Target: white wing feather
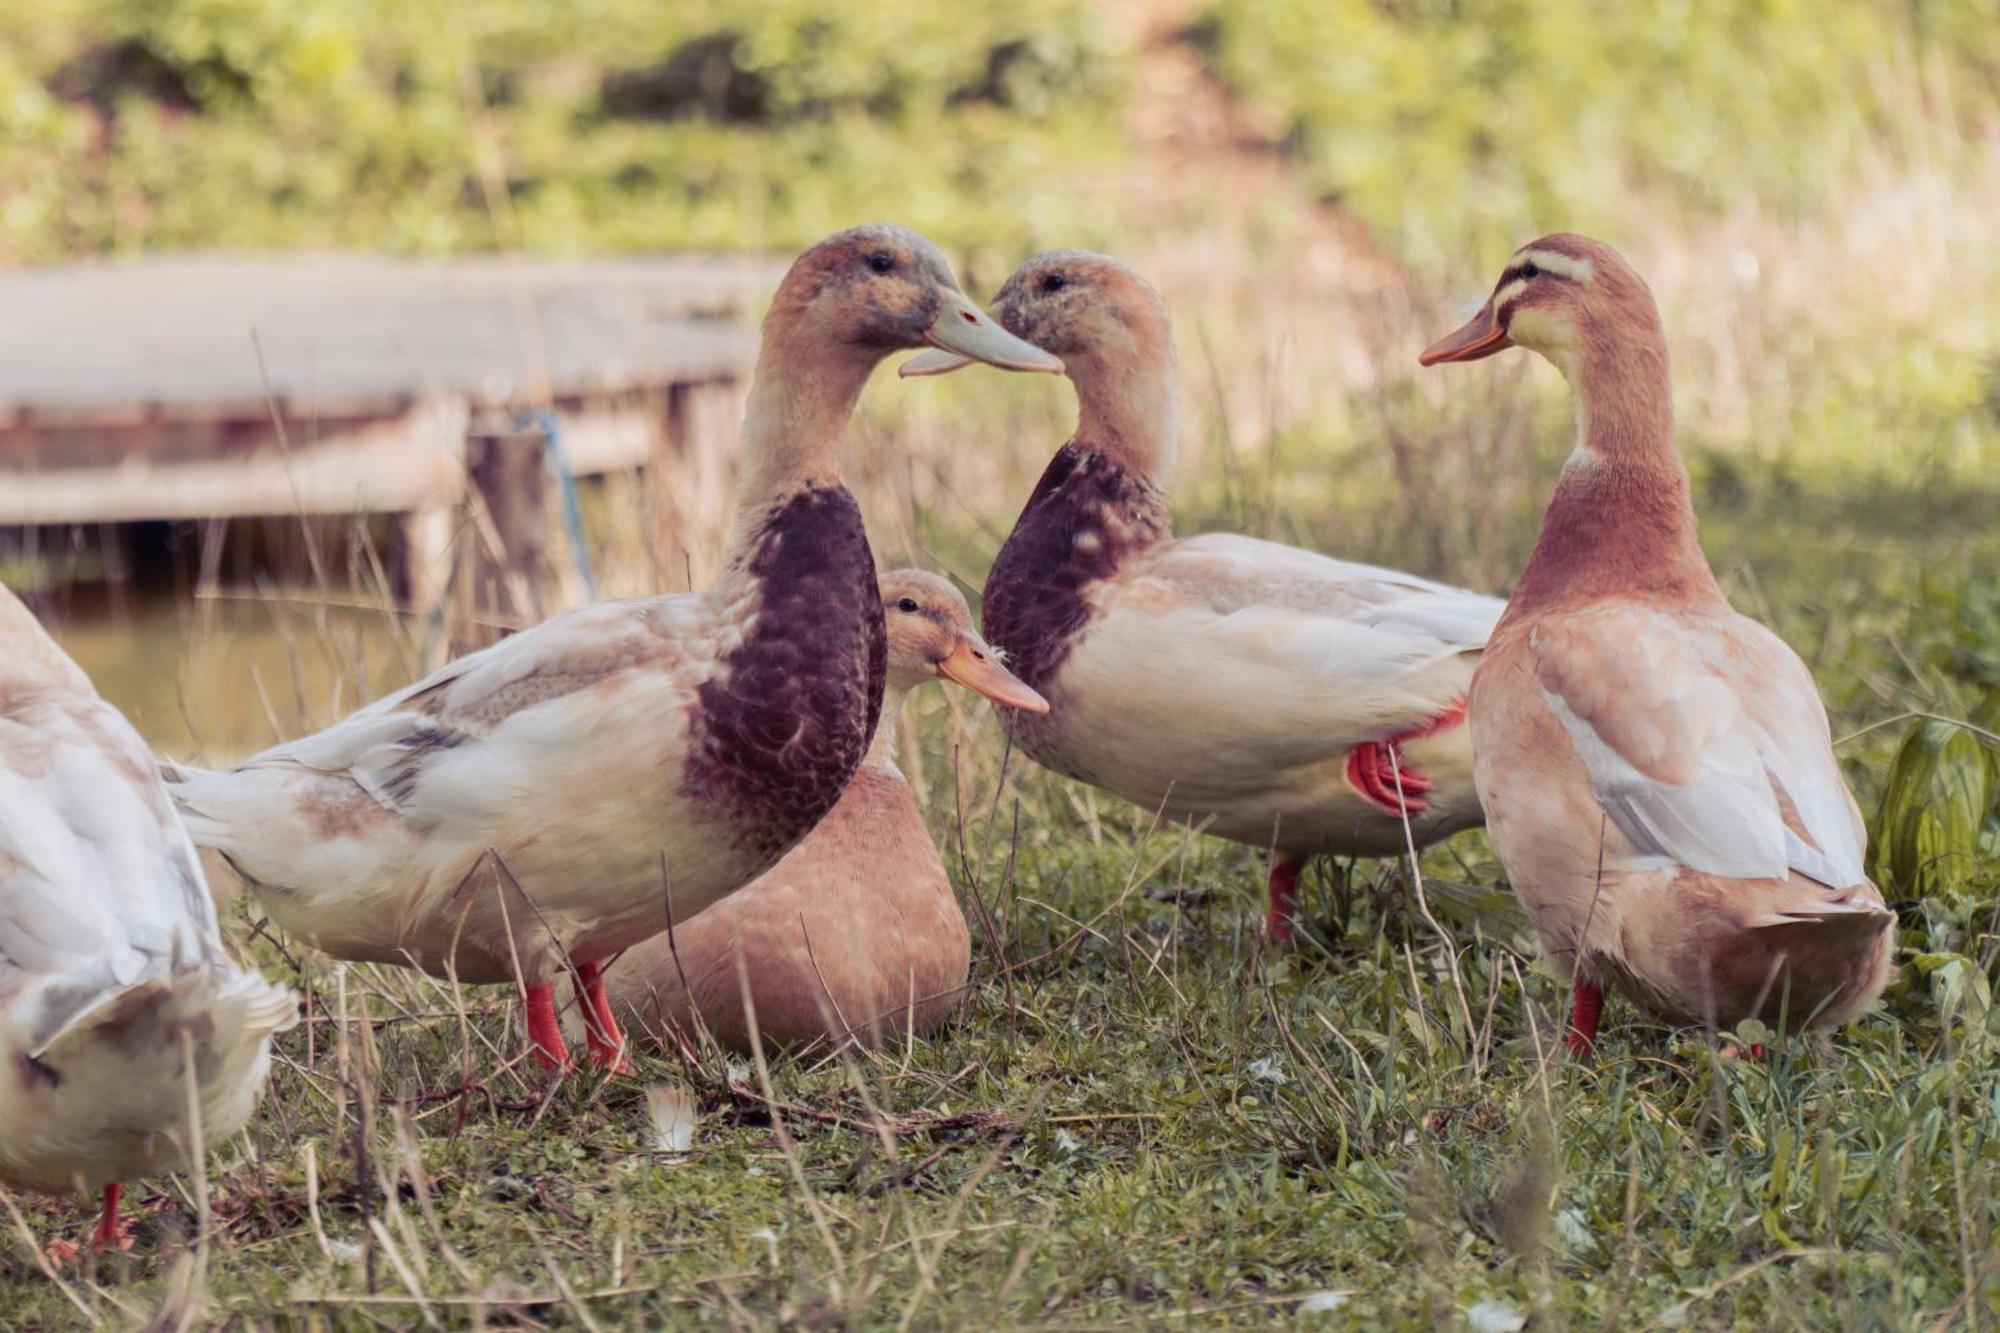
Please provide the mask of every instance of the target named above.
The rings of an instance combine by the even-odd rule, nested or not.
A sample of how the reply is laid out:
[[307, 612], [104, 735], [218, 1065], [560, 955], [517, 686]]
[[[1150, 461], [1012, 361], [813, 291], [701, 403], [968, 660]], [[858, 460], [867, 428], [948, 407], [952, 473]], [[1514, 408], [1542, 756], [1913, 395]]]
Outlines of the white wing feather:
[[694, 608], [691, 599], [662, 599], [609, 602], [580, 607], [450, 663], [426, 677], [371, 704], [325, 730], [251, 756], [239, 768], [299, 767], [349, 776], [386, 808], [423, 820], [448, 818], [458, 797], [425, 791], [432, 760], [470, 743], [475, 745], [524, 728], [524, 716], [539, 705], [554, 703], [630, 667], [657, 662], [666, 645], [658, 621]]
[[[1537, 630], [1531, 641], [1546, 703], [1564, 726], [1608, 817], [1638, 849], [1701, 872], [1732, 878], [1782, 878], [1793, 870], [1837, 890], [1864, 880], [1860, 825], [1833, 760], [1823, 708], [1806, 668], [1774, 634], [1733, 613], [1724, 626], [1702, 625], [1694, 633], [1662, 612], [1623, 606]], [[1806, 836], [1788, 825], [1780, 792]]]

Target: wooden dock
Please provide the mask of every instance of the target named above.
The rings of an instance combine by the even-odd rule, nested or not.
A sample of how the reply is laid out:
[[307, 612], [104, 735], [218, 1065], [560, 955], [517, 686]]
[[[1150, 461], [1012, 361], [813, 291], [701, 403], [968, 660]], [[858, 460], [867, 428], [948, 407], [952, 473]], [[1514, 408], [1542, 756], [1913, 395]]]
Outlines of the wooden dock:
[[409, 595], [420, 602], [437, 594], [439, 550], [480, 477], [519, 471], [480, 463], [479, 451], [513, 435], [521, 412], [553, 410], [571, 473], [581, 476], [666, 465], [695, 479], [682, 504], [725, 509], [740, 399], [755, 350], [754, 320], [782, 268], [764, 259], [688, 258], [572, 262], [499, 258], [444, 262], [347, 257], [294, 260], [188, 258], [0, 272], [0, 528], [113, 524], [147, 520], [393, 514], [405, 518]]

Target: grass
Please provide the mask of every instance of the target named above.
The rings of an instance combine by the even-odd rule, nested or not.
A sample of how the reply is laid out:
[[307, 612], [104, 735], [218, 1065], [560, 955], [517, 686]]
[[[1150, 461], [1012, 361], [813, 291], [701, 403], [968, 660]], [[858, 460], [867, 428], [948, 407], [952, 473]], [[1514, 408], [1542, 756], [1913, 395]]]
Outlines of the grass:
[[[906, 755], [976, 926], [976, 982], [944, 1037], [889, 1052], [730, 1062], [715, 1051], [643, 1058], [630, 1082], [574, 1079], [537, 1107], [533, 1077], [507, 1065], [523, 1038], [504, 993], [458, 992], [410, 973], [293, 958], [239, 905], [233, 933], [311, 996], [311, 1021], [288, 1039], [264, 1111], [246, 1134], [213, 1147], [206, 1207], [186, 1178], [146, 1183], [135, 1250], [55, 1283], [36, 1270], [26, 1247], [86, 1225], [83, 1203], [17, 1199], [24, 1221], [0, 1265], [0, 1302], [24, 1325], [186, 1310], [245, 1326], [651, 1326], [684, 1320], [743, 1326], [1258, 1325], [1327, 1319], [1335, 1326], [1508, 1326], [1508, 1310], [1544, 1326], [1922, 1326], [1979, 1320], [2000, 1289], [1991, 1175], [1999, 1166], [1993, 916], [2000, 894], [1989, 807], [1974, 823], [1975, 853], [1922, 888], [1884, 879], [1904, 918], [1902, 975], [1883, 1006], [1840, 1033], [1781, 1042], [1765, 1063], [1721, 1059], [1707, 1034], [1659, 1029], [1620, 1004], [1595, 1062], [1581, 1066], [1555, 1054], [1564, 988], [1535, 969], [1533, 945], [1479, 834], [1464, 836], [1424, 860], [1424, 916], [1407, 866], [1321, 866], [1311, 884], [1312, 931], [1296, 955], [1271, 957], [1255, 939], [1262, 876], [1256, 854], [1179, 831], [1011, 759], [986, 712], [931, 701]], [[1801, 494], [1707, 454], [1697, 458], [1709, 550], [1733, 596], [1797, 643], [1816, 669], [1842, 735], [1916, 709], [1968, 716], [2000, 679], [2000, 599], [1975, 573], [1999, 557], [1988, 492], [1920, 480], [1899, 493]], [[926, 501], [927, 535], [880, 451], [923, 447], [933, 417], [955, 421], [965, 402], [896, 396], [858, 425], [854, 452], [886, 562], [913, 548], [948, 566], [991, 540], [974, 526], [945, 541], [949, 503]], [[1223, 480], [1213, 456], [1187, 480], [1196, 516], [1267, 526], [1339, 550], [1343, 533], [1369, 534], [1367, 495], [1321, 510], [1309, 478], [1338, 457], [1301, 453], [1299, 496], [1259, 508], [1254, 456]], [[643, 1088], [670, 1081], [693, 1089], [703, 1114], [691, 1154], [655, 1153]], [[1893, 722], [1842, 744], [1863, 808], [1875, 810], [1907, 723]], [[1466, 392], [1545, 433], [1536, 384], [1501, 368]], [[1053, 443], [1060, 428], [1032, 398], [1011, 425]], [[313, 632], [288, 611], [292, 653], [314, 649]], [[969, 401], [1014, 397], [998, 378]]]
[[[1989, 240], [2000, 180], [1990, 135], [1907, 114], [1912, 85], [1966, 89], [1966, 73], [1911, 73], [1902, 39], [1861, 75], [1900, 98], [1885, 141], [1841, 131], [1819, 159], [1801, 134], [1767, 198], [1737, 173], [1702, 181], [1634, 146], [1624, 195], [1597, 172], [1552, 176], [1553, 140], [1519, 163], [1475, 155], [1496, 194], [1453, 211], [1458, 161], [1423, 161], [1391, 192], [1376, 161], [1422, 120], [1385, 93], [1386, 138], [1347, 144], [1293, 49], [1258, 38], [1270, 0], [1219, 0], [1196, 29], [1219, 73], [1281, 103], [1283, 156], [1312, 192], [1345, 193], [1375, 221], [1394, 281], [1358, 281], [1355, 250], [1322, 262], [1316, 214], [1279, 197], [1191, 263], [1178, 235], [1120, 245], [1174, 296], [1189, 403], [1176, 505], [1185, 530], [1229, 526], [1500, 591], [1521, 562], [1571, 427], [1560, 382], [1524, 357], [1418, 376], [1409, 361], [1514, 244], [1583, 198], [1655, 285], [1674, 344], [1678, 412], [1711, 558], [1736, 604], [1774, 625], [1814, 667], [1874, 842], [1874, 870], [1902, 917], [1900, 975], [1881, 1006], [1840, 1033], [1777, 1042], [1767, 1062], [1720, 1059], [1715, 1034], [1661, 1029], [1616, 1001], [1592, 1064], [1554, 1055], [1563, 1004], [1478, 833], [1405, 864], [1317, 866], [1305, 946], [1286, 957], [1259, 948], [1260, 861], [1009, 759], [988, 714], [936, 695], [903, 755], [975, 924], [975, 980], [956, 1023], [937, 1040], [879, 1054], [642, 1057], [631, 1081], [572, 1080], [538, 1105], [510, 997], [295, 954], [239, 902], [230, 933], [311, 999], [251, 1129], [210, 1149], [206, 1193], [189, 1176], [144, 1183], [134, 1250], [52, 1279], [32, 1254], [88, 1224], [82, 1202], [16, 1197], [0, 1250], [0, 1307], [15, 1326], [207, 1322], [233, 1327], [1106, 1326], [1989, 1327], [2000, 1290], [1996, 909], [2000, 911], [2000, 763], [1965, 722], [2000, 731], [2000, 487], [2000, 256]], [[918, 92], [839, 151], [898, 145], [1010, 31], [986, 9], [935, 68], [874, 57], [894, 37], [859, 17], [830, 44], [842, 58], [779, 90], [778, 128], [584, 121], [557, 78], [552, 113], [499, 102], [520, 236], [562, 247], [815, 232], [856, 197], [903, 198], [829, 150], [846, 69]], [[12, 151], [53, 155], [0, 234], [15, 253], [116, 249], [204, 237], [227, 211], [247, 244], [374, 237], [418, 250], [494, 244], [506, 215], [470, 186], [463, 87], [426, 63], [406, 80], [433, 114], [291, 153], [285, 181], [246, 213], [205, 163], [285, 141], [242, 135], [240, 101], [149, 159], [137, 137], [100, 163], [69, 138], [67, 112], [18, 96], [10, 114], [45, 117]], [[416, 669], [425, 627], [282, 600], [379, 601], [366, 580], [216, 607], [150, 608], [133, 628], [56, 627], [158, 744], [220, 758], [327, 721]], [[978, 577], [1069, 417], [1063, 384], [975, 375], [874, 387], [850, 436], [849, 465], [881, 557]], [[935, 176], [906, 185], [925, 225], [975, 260], [982, 290], [1028, 245], [1121, 235], [1116, 214], [1079, 219], [1067, 169], [1108, 153], [1102, 106], [1028, 134], [961, 98], [952, 128], [1010, 150], [971, 195], [1020, 202], [1027, 223], [963, 214]], [[133, 22], [187, 74], [263, 59], [201, 42], [269, 36], [284, 64], [364, 41], [353, 4], [319, 37], [257, 0], [222, 0], [197, 23], [138, 8]], [[650, 589], [660, 560], [627, 481], [591, 496], [596, 565], [614, 596]], [[702, 205], [588, 164], [644, 158], [669, 144], [743, 175]], [[701, 25], [619, 2], [590, 41], [641, 66]], [[323, 161], [370, 139], [432, 143], [370, 197]], [[670, 1081], [691, 1088], [703, 1113], [691, 1153], [659, 1153], [643, 1089]], [[496, 69], [537, 69], [528, 6], [503, 6], [473, 44]], [[355, 92], [334, 63], [281, 96], [306, 119]], [[1903, 9], [1846, 5], [1825, 39], [1856, 61], [1855, 23]], [[181, 166], [215, 186], [150, 214]], [[1435, 6], [1410, 31], [1369, 30], [1405, 60]], [[1958, 39], [1977, 71], [1992, 34], [1970, 23]], [[1390, 90], [1413, 107], [1442, 92], [1427, 78]], [[778, 42], [790, 12], [774, 0], [755, 11]], [[1813, 15], [1769, 5], [1769, 25], [1812, 25]], [[601, 134], [572, 163], [563, 129]], [[1772, 75], [1798, 88], [1811, 62], [1786, 61]], [[1924, 6], [1941, 31], [1971, 10]]]

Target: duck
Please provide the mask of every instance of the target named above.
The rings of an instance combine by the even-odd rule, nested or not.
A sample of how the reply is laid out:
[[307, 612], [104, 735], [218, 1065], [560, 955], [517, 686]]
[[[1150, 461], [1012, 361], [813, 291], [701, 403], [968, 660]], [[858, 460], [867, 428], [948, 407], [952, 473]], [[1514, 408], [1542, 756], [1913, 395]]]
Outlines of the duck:
[[1675, 447], [1668, 349], [1656, 302], [1641, 275], [1607, 243], [1560, 232], [1529, 243], [1509, 258], [1491, 295], [1467, 323], [1421, 352], [1421, 365], [1475, 361], [1516, 345], [1541, 354], [1569, 381], [1578, 427], [1530, 556], [1473, 679], [1469, 700], [1476, 780], [1494, 850], [1533, 922], [1545, 960], [1572, 985], [1566, 1048], [1579, 1057], [1594, 1047], [1607, 987], [1666, 1021], [1728, 1030], [1750, 1019], [1790, 1029], [1841, 1024], [1871, 1003], [1891, 978], [1894, 916], [1864, 870], [1866, 829], [1833, 753], [1826, 711], [1808, 668], [1781, 638], [1728, 603], [1699, 545], [1687, 471]]
[[[1061, 249], [1028, 258], [1001, 287], [991, 311], [1009, 331], [1061, 357], [1078, 399], [1077, 428], [1046, 468], [992, 565], [983, 589], [983, 631], [1014, 671], [1050, 701], [1047, 715], [1005, 714], [1013, 743], [1042, 765], [1177, 821], [1269, 852], [1265, 932], [1276, 946], [1292, 944], [1300, 872], [1314, 855], [1388, 856], [1423, 847], [1480, 822], [1463, 702], [1474, 664], [1503, 606], [1499, 600], [1409, 574], [1225, 531], [1177, 537], [1166, 501], [1177, 447], [1179, 388], [1170, 317], [1158, 290], [1132, 268], [1103, 254]], [[903, 375], [944, 374], [968, 363], [935, 350], [902, 365]]]
[[[299, 1020], [295, 994], [235, 961], [224, 941], [206, 877], [137, 732], [11, 591], [0, 586], [0, 1063], [0, 1184], [58, 1195], [81, 1189], [102, 1196], [92, 1241], [99, 1249], [130, 1244], [121, 1231], [120, 1202], [125, 1182], [190, 1165], [196, 1143], [215, 1144], [247, 1123], [267, 1078], [272, 1040]], [[74, 1257], [74, 1244], [51, 1246], [56, 1257]]]
[[950, 680], [1005, 708], [1045, 713], [1048, 703], [1005, 668], [975, 630], [965, 598], [947, 579], [927, 571], [904, 568], [881, 576], [880, 595], [888, 642], [887, 684], [881, 720], [864, 760], [832, 811], [768, 873], [698, 915], [624, 953], [606, 972], [611, 1007], [626, 1031], [662, 1042], [693, 1039], [705, 1027], [729, 1051], [750, 1052], [753, 1022], [761, 1044], [796, 1047], [816, 1042], [876, 1045], [901, 1037], [929, 1037], [962, 1001], [970, 969], [971, 939], [966, 920], [908, 783], [894, 761], [898, 720], [908, 694], [931, 681]]
[[893, 351], [934, 346], [1008, 369], [1059, 372], [1058, 359], [1008, 334], [962, 294], [945, 258], [931, 241], [898, 225], [870, 224], [838, 233], [803, 252], [784, 275], [765, 318], [744, 421], [740, 494], [722, 577], [706, 590], [581, 605], [450, 664], [318, 733], [270, 748], [225, 771], [169, 765], [169, 789], [195, 841], [227, 858], [280, 927], [338, 959], [410, 965], [469, 984], [515, 985], [524, 996], [530, 1052], [552, 1072], [570, 1061], [556, 1015], [555, 982], [568, 971], [581, 997], [590, 1063], [617, 1073], [627, 1067], [604, 989], [603, 963], [763, 875], [834, 806], [865, 755], [883, 700], [887, 651], [874, 562], [856, 502], [842, 481], [839, 438], [874, 367]]

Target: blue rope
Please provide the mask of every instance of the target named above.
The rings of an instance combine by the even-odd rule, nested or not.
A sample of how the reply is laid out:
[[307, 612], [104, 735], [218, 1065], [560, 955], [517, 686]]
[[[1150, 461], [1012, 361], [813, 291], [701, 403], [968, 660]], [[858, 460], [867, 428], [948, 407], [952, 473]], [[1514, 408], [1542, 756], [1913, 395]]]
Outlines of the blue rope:
[[581, 512], [574, 474], [567, 461], [558, 419], [552, 411], [534, 410], [522, 414], [517, 420], [517, 430], [534, 427], [544, 436], [546, 465], [560, 488], [567, 536], [587, 598], [594, 601], [598, 595], [593, 569], [585, 542]]

